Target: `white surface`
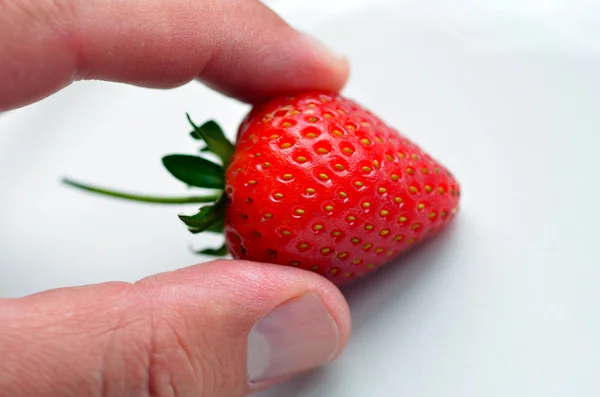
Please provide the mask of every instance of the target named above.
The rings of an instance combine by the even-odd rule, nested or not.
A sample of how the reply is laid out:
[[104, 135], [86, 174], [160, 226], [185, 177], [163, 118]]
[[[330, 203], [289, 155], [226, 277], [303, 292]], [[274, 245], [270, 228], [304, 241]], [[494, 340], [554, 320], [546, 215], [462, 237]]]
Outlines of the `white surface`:
[[[278, 0], [273, 5], [291, 23], [318, 36], [350, 57], [354, 70], [345, 94], [362, 102], [419, 143], [451, 169], [463, 185], [462, 211], [453, 227], [443, 237], [348, 291], [354, 322], [352, 341], [340, 359], [328, 366], [266, 393], [262, 397], [288, 396], [545, 397], [600, 396], [600, 253], [597, 241], [600, 237], [600, 185], [597, 162], [600, 143], [600, 9], [597, 1], [385, 1], [363, 0], [294, 1]], [[184, 111], [189, 111], [198, 123], [211, 116], [225, 125], [231, 135], [247, 108], [193, 83], [173, 91], [158, 91], [95, 82], [77, 84], [46, 101], [0, 117], [0, 296], [19, 296], [48, 288], [112, 280], [130, 280], [199, 261], [187, 251], [187, 245], [200, 239], [189, 234], [173, 214], [188, 208], [146, 206], [101, 198], [64, 188], [58, 181], [64, 174], [88, 181], [145, 192], [178, 193], [182, 187], [162, 170], [159, 158], [167, 152], [191, 151], [195, 145], [188, 139]]]

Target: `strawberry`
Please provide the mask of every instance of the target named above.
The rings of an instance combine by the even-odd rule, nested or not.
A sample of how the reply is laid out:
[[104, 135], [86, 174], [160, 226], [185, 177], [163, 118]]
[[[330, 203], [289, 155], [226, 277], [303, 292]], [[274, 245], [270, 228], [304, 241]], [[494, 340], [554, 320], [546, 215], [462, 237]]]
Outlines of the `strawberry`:
[[359, 104], [334, 93], [310, 90], [291, 97], [279, 97], [255, 106], [240, 125], [235, 147], [228, 141], [216, 123], [210, 121], [199, 127], [188, 118], [193, 127], [192, 136], [207, 142], [204, 151], [211, 151], [220, 158], [221, 166], [199, 156], [171, 155], [163, 158], [163, 165], [177, 178], [188, 185], [219, 190], [214, 196], [173, 198], [156, 198], [109, 191], [66, 180], [69, 184], [91, 191], [133, 200], [164, 203], [213, 202], [191, 216], [179, 215], [192, 233], [224, 232], [225, 242], [222, 248], [199, 251], [204, 254], [223, 255], [229, 253], [235, 258], [297, 267], [322, 274], [340, 287], [377, 269], [424, 240], [438, 234], [454, 217], [459, 205], [460, 186], [451, 173], [419, 147]]

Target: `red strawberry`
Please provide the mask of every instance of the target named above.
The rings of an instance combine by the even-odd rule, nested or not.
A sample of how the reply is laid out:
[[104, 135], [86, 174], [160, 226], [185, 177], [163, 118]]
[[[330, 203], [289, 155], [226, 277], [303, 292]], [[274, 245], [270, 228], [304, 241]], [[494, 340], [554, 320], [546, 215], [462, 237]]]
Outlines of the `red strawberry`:
[[162, 160], [173, 175], [189, 185], [207, 188], [226, 188], [222, 196], [158, 199], [117, 193], [68, 182], [85, 189], [126, 198], [155, 202], [203, 202], [216, 200], [216, 204], [203, 207], [197, 215], [180, 217], [193, 233], [224, 230], [226, 248], [201, 251], [210, 254], [225, 254], [227, 250], [235, 258], [294, 266], [322, 274], [338, 285], [343, 285], [376, 269], [421, 241], [438, 233], [456, 214], [459, 201], [459, 184], [446, 169], [418, 147], [367, 110], [354, 102], [334, 93], [314, 91], [291, 97], [276, 98], [255, 107], [241, 124], [235, 149], [225, 138], [221, 130], [212, 121], [194, 129], [193, 136], [206, 141], [209, 149], [220, 156], [223, 167], [196, 156], [171, 155]]

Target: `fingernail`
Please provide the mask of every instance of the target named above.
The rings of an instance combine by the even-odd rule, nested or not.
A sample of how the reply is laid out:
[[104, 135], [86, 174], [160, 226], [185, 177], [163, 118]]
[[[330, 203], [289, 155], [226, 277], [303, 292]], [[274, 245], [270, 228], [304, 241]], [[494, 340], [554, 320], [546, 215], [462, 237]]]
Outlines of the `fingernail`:
[[299, 297], [281, 304], [257, 323], [250, 333], [248, 344], [247, 369], [250, 383], [252, 383], [291, 374], [318, 367], [330, 361], [338, 349], [339, 343], [339, 334], [337, 325], [323, 305], [319, 297], [313, 293], [307, 293]]

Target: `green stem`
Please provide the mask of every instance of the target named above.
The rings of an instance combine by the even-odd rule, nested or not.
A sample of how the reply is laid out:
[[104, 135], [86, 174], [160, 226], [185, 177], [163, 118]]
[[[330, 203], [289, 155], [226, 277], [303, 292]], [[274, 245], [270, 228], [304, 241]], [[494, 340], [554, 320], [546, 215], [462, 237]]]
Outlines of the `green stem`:
[[215, 202], [220, 198], [221, 193], [215, 195], [201, 196], [175, 197], [157, 197], [133, 194], [114, 191], [102, 188], [95, 187], [77, 182], [67, 179], [63, 179], [63, 183], [80, 189], [113, 197], [125, 199], [134, 201], [150, 203], [173, 204], [200, 203]]

